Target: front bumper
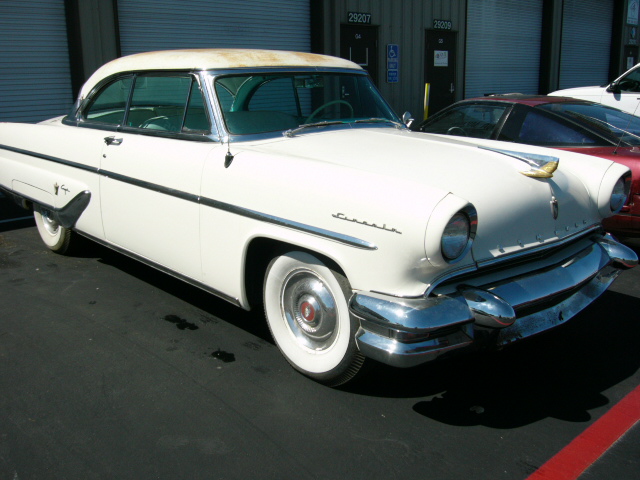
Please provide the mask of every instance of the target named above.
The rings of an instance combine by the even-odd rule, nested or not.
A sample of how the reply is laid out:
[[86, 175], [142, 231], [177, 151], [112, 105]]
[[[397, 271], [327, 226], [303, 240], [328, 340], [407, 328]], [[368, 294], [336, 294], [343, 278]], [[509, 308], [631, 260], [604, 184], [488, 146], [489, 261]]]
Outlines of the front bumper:
[[634, 251], [617, 242], [609, 235], [595, 237], [582, 248], [572, 250], [569, 255], [556, 254], [555, 263], [524, 271], [519, 264], [515, 276], [481, 284], [458, 283], [453, 291], [417, 299], [403, 299], [372, 293], [356, 293], [351, 297], [350, 310], [360, 321], [361, 326], [356, 335], [357, 344], [363, 355], [393, 366], [409, 367], [430, 361], [446, 353], [467, 348], [489, 345], [502, 346], [544, 331], [566, 322], [590, 304], [608, 288], [621, 271], [636, 266], [638, 259]]

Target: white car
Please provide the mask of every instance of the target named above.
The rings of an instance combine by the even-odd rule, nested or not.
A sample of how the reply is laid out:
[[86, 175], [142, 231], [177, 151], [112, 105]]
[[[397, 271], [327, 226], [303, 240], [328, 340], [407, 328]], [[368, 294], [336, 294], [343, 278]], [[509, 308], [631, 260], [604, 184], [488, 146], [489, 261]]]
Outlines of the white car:
[[522, 145], [506, 151], [503, 143], [439, 137], [409, 131], [382, 98], [363, 69], [344, 59], [296, 52], [232, 50], [197, 50], [145, 53], [117, 59], [100, 68], [85, 84], [70, 115], [35, 124], [0, 124], [0, 189], [26, 208], [32, 208], [40, 236], [53, 252], [69, 252], [77, 233], [187, 281], [245, 309], [263, 308], [275, 342], [292, 366], [323, 384], [337, 385], [354, 377], [366, 357], [404, 368], [478, 346], [502, 346], [563, 323], [592, 303], [624, 269], [637, 265], [636, 254], [603, 232], [600, 221], [620, 210], [628, 194], [630, 178], [628, 167], [600, 158]]
[[640, 115], [640, 64], [638, 64], [613, 81], [609, 85], [599, 86], [580, 87], [560, 90], [550, 93], [547, 95], [571, 97], [599, 103], [614, 107], [635, 115]]

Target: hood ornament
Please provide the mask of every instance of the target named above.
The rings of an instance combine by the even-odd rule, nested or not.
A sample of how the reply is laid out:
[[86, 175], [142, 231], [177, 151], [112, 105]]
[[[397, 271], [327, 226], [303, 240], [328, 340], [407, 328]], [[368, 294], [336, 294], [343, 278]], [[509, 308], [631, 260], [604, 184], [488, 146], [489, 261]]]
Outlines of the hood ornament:
[[559, 212], [559, 204], [555, 196], [552, 196], [552, 198], [550, 202], [551, 210], [554, 221], [558, 218]]
[[552, 156], [513, 151], [483, 147], [478, 147], [480, 148], [513, 157], [526, 163], [530, 166], [530, 170], [522, 171], [520, 173], [526, 176], [534, 178], [551, 178], [559, 165], [559, 158]]

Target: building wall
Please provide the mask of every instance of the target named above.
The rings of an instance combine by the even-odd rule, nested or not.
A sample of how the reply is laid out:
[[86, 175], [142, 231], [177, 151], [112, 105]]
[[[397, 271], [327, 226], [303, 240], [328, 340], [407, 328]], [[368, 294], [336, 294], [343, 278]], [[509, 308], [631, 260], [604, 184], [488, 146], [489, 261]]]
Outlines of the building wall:
[[[433, 27], [434, 19], [451, 21], [451, 30], [457, 34], [457, 47], [454, 101], [464, 98], [465, 70], [465, 48], [474, 38], [467, 38], [467, 0], [310, 0], [310, 18], [300, 19], [301, 24], [311, 25], [311, 51], [341, 56], [341, 25], [349, 25], [348, 12], [362, 12], [371, 14], [371, 25], [377, 26], [378, 42], [378, 56], [377, 77], [380, 90], [399, 114], [409, 109], [417, 119], [421, 117], [424, 107], [425, 32]], [[55, 0], [49, 4], [63, 5], [66, 21], [68, 58], [42, 54], [53, 48], [53, 38], [46, 38], [47, 28], [53, 28], [57, 17], [43, 15], [46, 11], [36, 11], [38, 2], [2, 1], [3, 20], [9, 31], [18, 30], [6, 39], [10, 44], [0, 68], [5, 72], [5, 85], [11, 85], [13, 100], [0, 106], [0, 117], [8, 120], [21, 118], [20, 109], [29, 108], [32, 121], [52, 115], [25, 85], [23, 64], [40, 71], [48, 71], [61, 66], [70, 70], [66, 83], [72, 85], [50, 92], [47, 103], [63, 105], [56, 114], [66, 114], [66, 105], [71, 105], [80, 86], [98, 66], [121, 55], [118, 15], [119, 0]], [[559, 89], [562, 36], [562, 17], [565, 0], [543, 0], [543, 21], [539, 75], [539, 94]], [[613, 79], [639, 61], [639, 25], [628, 23], [629, 7], [637, 2], [630, 0], [613, 0], [613, 18], [609, 78]], [[397, 83], [388, 83], [386, 76], [386, 47], [389, 43], [400, 47], [399, 75]], [[198, 4], [218, 9], [224, 0], [198, 0]], [[39, 35], [28, 35], [28, 41], [16, 41], [20, 34], [28, 34], [30, 28], [39, 28]], [[22, 96], [30, 99], [27, 108]], [[188, 2], [175, 2], [176, 8]], [[261, 1], [256, 8], [266, 8]], [[252, 22], [259, 22], [260, 14]], [[493, 35], [490, 30], [482, 35]], [[274, 0], [268, 5], [278, 5]], [[501, 0], [485, 0], [489, 3]]]
[[[334, 0], [313, 0], [312, 23], [313, 34], [312, 48], [317, 52], [340, 56], [340, 25], [349, 23], [348, 12], [359, 12], [371, 14], [371, 25], [378, 25], [378, 35], [380, 60], [378, 64], [378, 87], [399, 115], [408, 110], [417, 118], [422, 117], [424, 106], [424, 69], [425, 31], [432, 28], [434, 19], [452, 21], [452, 31], [457, 32], [456, 87], [456, 100], [461, 99], [464, 74], [464, 59], [463, 50], [466, 40], [465, 34], [466, 0]], [[400, 50], [399, 82], [389, 84], [386, 79], [386, 48], [387, 44], [397, 44]]]

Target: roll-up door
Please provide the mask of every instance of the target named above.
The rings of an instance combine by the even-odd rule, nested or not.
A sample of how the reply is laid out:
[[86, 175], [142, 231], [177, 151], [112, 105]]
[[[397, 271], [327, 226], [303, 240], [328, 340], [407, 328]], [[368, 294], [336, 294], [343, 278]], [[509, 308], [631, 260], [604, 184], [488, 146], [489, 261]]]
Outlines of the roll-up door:
[[543, 0], [531, 0], [524, 2], [520, 0], [468, 0], [467, 15], [467, 29], [465, 75], [465, 98], [480, 96], [495, 93], [516, 93], [538, 94], [539, 87], [540, 52], [542, 28]]
[[610, 57], [613, 19], [613, 0], [564, 0], [561, 57], [559, 87], [563, 89], [580, 86], [601, 85], [608, 83]]
[[145, 51], [187, 48], [261, 48], [300, 51], [310, 51], [310, 13], [309, 0], [236, 1], [190, 0], [118, 0], [118, 10], [122, 56]]
[[34, 122], [68, 113], [73, 103], [65, 15], [64, 0], [1, 0], [0, 5], [0, 93], [0, 121]]

